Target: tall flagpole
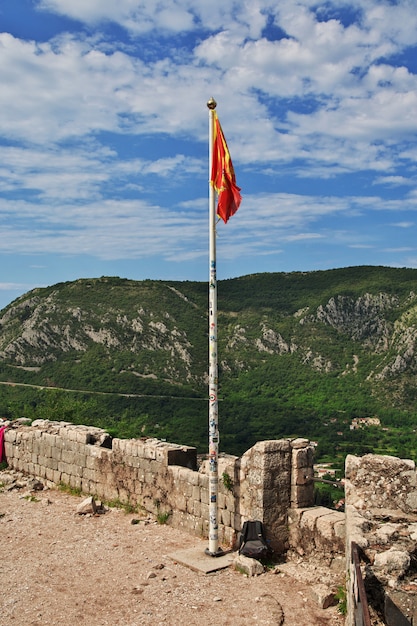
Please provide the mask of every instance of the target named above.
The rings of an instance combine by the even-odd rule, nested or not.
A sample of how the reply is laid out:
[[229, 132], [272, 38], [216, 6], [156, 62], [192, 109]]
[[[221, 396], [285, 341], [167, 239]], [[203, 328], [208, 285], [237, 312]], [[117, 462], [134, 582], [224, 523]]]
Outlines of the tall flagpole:
[[218, 544], [218, 455], [219, 441], [218, 418], [218, 372], [217, 349], [217, 287], [216, 264], [216, 229], [215, 189], [211, 181], [211, 175], [213, 156], [214, 124], [214, 112], [217, 105], [216, 101], [212, 98], [206, 103], [209, 110], [209, 233], [209, 545], [206, 553], [212, 556], [217, 556], [223, 553]]

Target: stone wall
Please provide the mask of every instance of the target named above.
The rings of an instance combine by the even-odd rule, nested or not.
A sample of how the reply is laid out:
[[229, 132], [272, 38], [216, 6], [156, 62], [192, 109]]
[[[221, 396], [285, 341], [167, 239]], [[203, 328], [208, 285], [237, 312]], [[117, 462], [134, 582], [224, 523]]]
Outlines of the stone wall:
[[[372, 624], [385, 624], [389, 626], [408, 626], [417, 623], [417, 476], [415, 463], [410, 460], [403, 460], [395, 457], [378, 455], [366, 455], [361, 458], [349, 455], [346, 460], [346, 556], [350, 555], [352, 542], [356, 543], [360, 550], [362, 574], [371, 615]], [[348, 626], [354, 625], [352, 600], [354, 575], [351, 559], [347, 557], [349, 590], [348, 597]]]
[[[156, 439], [113, 439], [102, 429], [37, 419], [31, 426], [17, 426], [8, 428], [5, 434], [5, 451], [8, 464], [13, 468], [55, 484], [63, 483], [104, 500], [137, 505], [154, 514], [169, 514], [171, 524], [199, 536], [208, 537], [209, 473], [205, 462], [198, 471], [195, 448], [160, 441]], [[219, 540], [224, 545], [232, 545], [245, 519], [258, 519], [264, 522], [270, 543], [275, 552], [282, 552], [289, 547], [288, 510], [313, 505], [313, 451], [307, 439], [285, 440], [260, 441], [241, 457], [227, 456], [219, 458]]]

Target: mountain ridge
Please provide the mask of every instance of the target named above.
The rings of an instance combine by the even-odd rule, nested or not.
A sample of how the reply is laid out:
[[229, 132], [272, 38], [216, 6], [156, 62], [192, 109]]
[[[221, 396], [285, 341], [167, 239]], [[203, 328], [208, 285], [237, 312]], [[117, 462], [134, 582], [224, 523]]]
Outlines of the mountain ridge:
[[[397, 428], [396, 419], [409, 435], [406, 445], [411, 456], [417, 448], [412, 434], [415, 417], [415, 375], [417, 371], [417, 269], [359, 266], [312, 272], [257, 274], [219, 281], [219, 393], [224, 420], [224, 443], [235, 452], [255, 440], [297, 433], [304, 436], [322, 435], [324, 423], [345, 413], [348, 420], [378, 413], [387, 428]], [[145, 432], [172, 437], [173, 432], [200, 445], [206, 425], [208, 326], [208, 284], [192, 281], [136, 281], [114, 277], [103, 277], [66, 282], [28, 292], [0, 311], [0, 380], [78, 389], [152, 396], [182, 397], [201, 400], [201, 408], [172, 408], [141, 404], [139, 408], [113, 407], [107, 416], [110, 424], [123, 422], [134, 435]], [[16, 401], [23, 411], [35, 414], [44, 404], [27, 397]], [[9, 396], [0, 407], [3, 413], [11, 412]], [[391, 452], [392, 442], [385, 448]]]

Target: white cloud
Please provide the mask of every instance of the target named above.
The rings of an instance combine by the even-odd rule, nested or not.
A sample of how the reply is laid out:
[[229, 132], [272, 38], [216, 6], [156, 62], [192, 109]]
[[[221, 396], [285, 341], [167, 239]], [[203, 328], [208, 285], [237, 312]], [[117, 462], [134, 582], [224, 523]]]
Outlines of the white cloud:
[[390, 176], [381, 176], [376, 178], [373, 182], [373, 184], [380, 184], [387, 185], [392, 187], [405, 186], [414, 186], [416, 183], [412, 180], [403, 176], [397, 175]]
[[[398, 153], [392, 150], [393, 137], [400, 142], [416, 130], [416, 76], [405, 68], [394, 68], [387, 62], [374, 64], [381, 54], [388, 54], [394, 45], [389, 21], [380, 17], [390, 12], [389, 5], [368, 2], [355, 5], [362, 14], [361, 20], [345, 26], [337, 18], [321, 22], [312, 10], [315, 3], [282, 1], [278, 8], [271, 2], [214, 2], [213, 6], [188, 0], [153, 3], [128, 0], [87, 2], [63, 0], [44, 0], [40, 6], [93, 24], [105, 19], [125, 24], [126, 20], [143, 20], [154, 28], [162, 27], [167, 11], [175, 9], [179, 27], [184, 31], [199, 27], [214, 29], [224, 26], [218, 33], [200, 37], [181, 62], [178, 55], [144, 63], [139, 51], [121, 46], [124, 51], [113, 49], [97, 35], [89, 39], [66, 35], [46, 43], [25, 42], [3, 33], [0, 40], [0, 80], [5, 87], [0, 94], [0, 134], [11, 139], [38, 143], [55, 142], [105, 132], [185, 134], [203, 139], [206, 132], [204, 104], [211, 93], [219, 100], [231, 145], [238, 145], [236, 162], [309, 160], [308, 168], [299, 167], [299, 173], [328, 177], [343, 171], [355, 171], [365, 167], [379, 171], [393, 170]], [[287, 36], [274, 42], [258, 36], [269, 16], [287, 32]], [[397, 49], [409, 42], [411, 30], [398, 34], [400, 21], [396, 19]], [[282, 98], [290, 98], [282, 113], [273, 113], [265, 98], [279, 105]], [[310, 98], [310, 111], [300, 113], [299, 103]], [[254, 39], [248, 38], [252, 18], [256, 23], [251, 32]], [[409, 12], [408, 2], [402, 2], [400, 8]], [[183, 14], [193, 16], [192, 21], [183, 20]], [[342, 5], [334, 3], [329, 5], [341, 9]]]
[[20, 291], [25, 289], [29, 287], [28, 286], [24, 284], [16, 283], [0, 282], [0, 291]]
[[405, 229], [412, 227], [416, 224], [415, 223], [410, 221], [403, 221], [401, 222], [393, 223], [392, 226]]
[[267, 12], [272, 10], [274, 3], [262, 0], [212, 0], [209, 4], [204, 0], [160, 0], [154, 2], [149, 0], [88, 0], [38, 0], [38, 8], [57, 13], [92, 25], [102, 22], [115, 22], [135, 36], [154, 30], [165, 30], [172, 33], [190, 31], [203, 28], [213, 30], [221, 28], [228, 22], [236, 22], [236, 28], [243, 29], [252, 36], [258, 36], [265, 25]]
[[[320, 8], [315, 0], [253, 0], [237, 1], [147, 0], [41, 0], [37, 6], [89, 24], [90, 37], [83, 32], [63, 33], [47, 42], [25, 41], [7, 33], [0, 34], [0, 134], [6, 142], [0, 148], [0, 190], [5, 198], [0, 205], [2, 225], [11, 217], [17, 222], [1, 231], [0, 252], [44, 251], [91, 254], [100, 258], [143, 257], [160, 254], [165, 259], [195, 257], [204, 247], [203, 209], [196, 185], [196, 202], [174, 202], [168, 209], [159, 195], [148, 192], [153, 179], [164, 185], [178, 185], [189, 176], [205, 178], [207, 119], [206, 100], [212, 95], [219, 101], [219, 112], [242, 188], [253, 172], [265, 171], [266, 189], [274, 176], [285, 183], [285, 164], [291, 163], [291, 174], [324, 182], [341, 174], [377, 172], [376, 184], [413, 186], [413, 172], [404, 169], [417, 162], [417, 149], [409, 141], [417, 129], [417, 77], [411, 70], [391, 62], [391, 55], [417, 43], [417, 17], [410, 1], [402, 0], [394, 6], [378, 0], [351, 0], [349, 18], [343, 21], [344, 1], [328, 2]], [[331, 194], [263, 193], [259, 182], [259, 192], [247, 193], [232, 237], [227, 229], [222, 229], [221, 247], [226, 241], [230, 258], [245, 246], [249, 254], [268, 254], [283, 242], [321, 239], [329, 235], [315, 228], [319, 219], [337, 214], [359, 216], [371, 210], [415, 211], [416, 190], [406, 197], [389, 200], [351, 193], [342, 198]], [[138, 145], [138, 155], [121, 156], [104, 133], [127, 136]], [[161, 153], [144, 154], [141, 141], [182, 140], [194, 156], [173, 144]], [[132, 36], [129, 41], [112, 41], [99, 26], [106, 21], [126, 28]], [[275, 40], [265, 25], [274, 23], [282, 32]], [[139, 200], [126, 199], [124, 192], [135, 189]], [[188, 35], [168, 41], [167, 31]]]
[[152, 175], [162, 178], [172, 178], [174, 185], [190, 174], [202, 175], [205, 165], [201, 160], [180, 155], [152, 160], [136, 159], [122, 160], [117, 153], [108, 149], [93, 141], [76, 146], [41, 148], [31, 148], [0, 146], [0, 192], [6, 193], [25, 190], [34, 194], [37, 198], [47, 202], [60, 203], [71, 199], [89, 201], [101, 197], [103, 193], [102, 189], [105, 184], [112, 183], [119, 191], [135, 186], [137, 190], [144, 186], [148, 176]]
[[[87, 254], [100, 259], [137, 259], [158, 256], [163, 259], [176, 261], [206, 255], [207, 221], [207, 198], [183, 203], [174, 210], [141, 200], [104, 200], [78, 204], [65, 203], [55, 204], [18, 201], [0, 202], [0, 223], [2, 227], [2, 237], [0, 243], [0, 253], [24, 254], [29, 249], [32, 254], [49, 253], [74, 255]], [[381, 198], [357, 197], [343, 198], [293, 194], [260, 194], [246, 196], [242, 207], [233, 219], [233, 227], [218, 225], [219, 247], [228, 258], [237, 258], [242, 245], [247, 246], [246, 255], [275, 252], [280, 243], [334, 238], [334, 234], [317, 231], [316, 224], [324, 217], [334, 215], [349, 215], [352, 207], [365, 209], [380, 208]]]

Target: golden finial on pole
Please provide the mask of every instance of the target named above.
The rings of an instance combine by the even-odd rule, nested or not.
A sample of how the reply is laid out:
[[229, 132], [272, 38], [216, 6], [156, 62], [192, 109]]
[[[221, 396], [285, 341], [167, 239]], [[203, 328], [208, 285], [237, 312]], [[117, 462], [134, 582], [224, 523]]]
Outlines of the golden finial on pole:
[[217, 104], [217, 103], [212, 96], [207, 103], [207, 107], [211, 110], [214, 110], [216, 108]]

